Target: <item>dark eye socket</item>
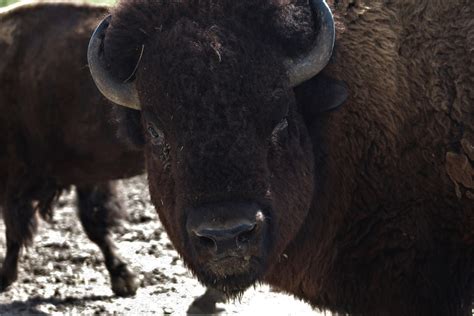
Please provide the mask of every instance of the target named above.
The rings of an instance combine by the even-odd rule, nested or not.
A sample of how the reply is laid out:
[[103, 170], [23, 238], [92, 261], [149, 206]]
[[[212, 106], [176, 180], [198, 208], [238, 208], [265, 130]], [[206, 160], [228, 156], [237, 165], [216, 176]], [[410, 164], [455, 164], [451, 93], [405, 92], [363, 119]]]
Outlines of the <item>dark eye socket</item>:
[[272, 136], [271, 137], [273, 143], [280, 143], [284, 134], [283, 133], [288, 127], [288, 118], [286, 115], [275, 127], [272, 132]]
[[275, 127], [273, 131], [273, 133], [278, 133], [284, 130], [288, 127], [288, 116], [285, 116]]
[[154, 138], [158, 138], [159, 136], [158, 132], [156, 130], [153, 126], [149, 126], [148, 129], [148, 131], [151, 137]]
[[164, 139], [164, 134], [161, 130], [157, 129], [154, 125], [150, 124], [149, 124], [147, 128], [147, 130], [151, 138], [151, 142], [155, 145], [159, 145], [163, 143]]

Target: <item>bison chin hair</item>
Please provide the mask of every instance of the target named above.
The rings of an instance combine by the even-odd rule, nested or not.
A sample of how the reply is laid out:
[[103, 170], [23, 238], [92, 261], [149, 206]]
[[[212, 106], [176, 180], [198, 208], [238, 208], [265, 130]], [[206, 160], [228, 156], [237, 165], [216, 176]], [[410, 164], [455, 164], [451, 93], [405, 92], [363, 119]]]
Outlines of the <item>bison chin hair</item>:
[[208, 272], [204, 272], [196, 274], [199, 281], [206, 286], [213, 288], [220, 291], [225, 294], [227, 299], [240, 299], [246, 290], [250, 287], [260, 282], [260, 277], [263, 269], [256, 269], [245, 273], [234, 274], [232, 275], [220, 276]]
[[[258, 283], [262, 282], [263, 274], [268, 268], [263, 259], [253, 257], [248, 261], [239, 265], [237, 261], [232, 264], [229, 262], [212, 262], [202, 263], [192, 267], [187, 265], [197, 279], [205, 286], [210, 287], [223, 293], [227, 299], [240, 299], [244, 293], [249, 287], [254, 286]], [[230, 265], [234, 267], [229, 269]]]

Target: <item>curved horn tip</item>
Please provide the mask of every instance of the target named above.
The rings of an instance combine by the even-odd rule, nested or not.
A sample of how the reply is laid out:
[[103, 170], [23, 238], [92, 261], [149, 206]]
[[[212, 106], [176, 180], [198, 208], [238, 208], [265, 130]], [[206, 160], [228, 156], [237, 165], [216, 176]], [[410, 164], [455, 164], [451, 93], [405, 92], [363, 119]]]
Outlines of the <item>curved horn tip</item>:
[[286, 61], [290, 85], [294, 87], [310, 79], [319, 73], [327, 64], [331, 58], [335, 40], [335, 27], [333, 15], [325, 0], [309, 0], [314, 16], [317, 16], [317, 22], [320, 24], [315, 28], [319, 30], [317, 38], [313, 47], [308, 54], [294, 60], [290, 59]]
[[141, 109], [137, 90], [134, 82], [124, 83], [113, 77], [103, 63], [101, 56], [103, 52], [103, 40], [105, 36], [105, 32], [109, 25], [112, 16], [108, 15], [99, 24], [92, 35], [89, 43], [87, 55], [90, 72], [95, 83], [100, 92], [109, 100], [119, 105], [138, 110]]

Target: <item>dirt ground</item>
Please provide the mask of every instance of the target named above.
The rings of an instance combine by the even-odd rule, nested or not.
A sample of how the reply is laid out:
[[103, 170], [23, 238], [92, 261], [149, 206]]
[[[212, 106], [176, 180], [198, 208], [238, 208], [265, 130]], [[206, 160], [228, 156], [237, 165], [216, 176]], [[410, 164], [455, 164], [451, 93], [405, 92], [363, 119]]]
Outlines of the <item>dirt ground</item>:
[[[172, 246], [150, 202], [144, 176], [119, 182], [119, 192], [128, 211], [128, 218], [121, 227], [115, 231], [115, 240], [121, 253], [140, 276], [141, 286], [136, 296], [131, 298], [123, 298], [115, 297], [110, 289], [108, 275], [103, 262], [102, 256], [97, 247], [87, 239], [76, 216], [74, 203], [75, 197], [74, 190], [62, 196], [58, 202], [52, 224], [41, 222], [38, 233], [33, 246], [24, 251], [20, 263], [19, 278], [7, 292], [0, 294], [0, 315], [37, 314], [43, 315], [58, 314], [168, 314], [184, 315], [191, 302], [204, 292], [204, 288], [193, 278]], [[218, 305], [223, 314], [256, 315], [319, 315], [308, 305], [289, 296], [273, 292], [266, 286], [258, 286], [247, 291], [241, 300]], [[0, 255], [3, 259], [5, 252], [4, 224], [1, 220], [0, 231]]]

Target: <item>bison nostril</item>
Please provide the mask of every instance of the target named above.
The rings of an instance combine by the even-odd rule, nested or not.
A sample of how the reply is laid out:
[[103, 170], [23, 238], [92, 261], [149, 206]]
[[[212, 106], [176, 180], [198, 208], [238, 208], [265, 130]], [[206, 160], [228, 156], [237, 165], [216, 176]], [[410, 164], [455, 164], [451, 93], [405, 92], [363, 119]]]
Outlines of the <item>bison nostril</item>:
[[216, 248], [216, 243], [214, 239], [204, 236], [200, 236], [197, 234], [196, 234], [200, 243], [202, 247], [212, 249]]
[[265, 229], [262, 212], [258, 204], [239, 204], [235, 205], [231, 204], [214, 204], [196, 209], [190, 209], [188, 217], [186, 221], [186, 229], [189, 240], [189, 245], [193, 250], [195, 255], [210, 260], [219, 260], [226, 257], [234, 257], [245, 258], [255, 253], [260, 249], [264, 235]]
[[242, 221], [234, 225], [220, 226], [216, 226], [216, 227], [208, 225], [202, 226], [192, 230], [194, 245], [199, 249], [206, 252], [210, 251], [216, 254], [221, 253], [235, 249], [246, 250], [248, 246], [252, 241], [256, 232], [256, 223], [253, 223]]
[[237, 236], [237, 240], [238, 244], [244, 244], [249, 242], [249, 241], [252, 237], [253, 234], [254, 236], [255, 228], [256, 227], [254, 224], [254, 226], [247, 230], [248, 231], [243, 232]]

